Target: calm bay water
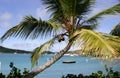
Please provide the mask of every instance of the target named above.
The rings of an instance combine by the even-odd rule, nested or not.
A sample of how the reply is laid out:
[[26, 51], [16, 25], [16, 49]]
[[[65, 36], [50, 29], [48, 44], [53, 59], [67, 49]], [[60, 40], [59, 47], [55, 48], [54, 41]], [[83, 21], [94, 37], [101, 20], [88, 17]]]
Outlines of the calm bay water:
[[[120, 71], [120, 60], [116, 60], [109, 62], [101, 60], [94, 59], [90, 57], [73, 56], [72, 56], [65, 56], [63, 57], [58, 61], [50, 67], [41, 73], [37, 76], [34, 78], [61, 78], [63, 74], [64, 75], [65, 75], [69, 73], [76, 74], [83, 73], [81, 74], [87, 75], [91, 74], [93, 72], [97, 72], [99, 70], [105, 71], [104, 66], [106, 64], [111, 67], [113, 67], [113, 71], [114, 70]], [[1, 64], [0, 71], [1, 72], [5, 74], [8, 74], [10, 69], [9, 67], [9, 63], [12, 62], [14, 62], [14, 65], [22, 70], [25, 68], [29, 69], [30, 70], [35, 69], [37, 66], [31, 69], [30, 54], [0, 54], [0, 60]], [[43, 55], [40, 59], [38, 65], [38, 66], [43, 64], [49, 59], [55, 55], [49, 54], [51, 55]], [[77, 62], [73, 64], [64, 64], [61, 62], [65, 60], [74, 60]]]

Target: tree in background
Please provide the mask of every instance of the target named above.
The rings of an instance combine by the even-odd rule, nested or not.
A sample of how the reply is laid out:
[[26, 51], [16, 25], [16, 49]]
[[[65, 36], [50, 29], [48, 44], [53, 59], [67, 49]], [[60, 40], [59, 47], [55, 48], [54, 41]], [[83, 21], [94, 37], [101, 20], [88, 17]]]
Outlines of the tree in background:
[[[50, 60], [35, 70], [31, 71], [30, 73], [25, 76], [25, 78], [32, 78], [44, 70], [49, 67], [62, 57], [70, 48], [72, 46], [77, 46], [78, 48], [82, 48], [83, 51], [85, 55], [103, 58], [105, 59], [112, 58], [116, 57], [115, 58], [120, 56], [119, 48], [120, 42], [119, 37], [101, 33], [97, 32], [94, 31], [94, 30], [98, 25], [98, 20], [101, 16], [109, 14], [115, 15], [119, 13], [120, 13], [120, 4], [117, 4], [114, 6], [104, 10], [88, 18], [87, 16], [92, 10], [93, 5], [95, 4], [95, 0], [41, 0], [42, 2], [45, 6], [49, 13], [50, 11], [51, 15], [51, 19], [50, 19], [46, 21], [41, 19], [37, 19], [31, 16], [27, 16], [17, 25], [10, 29], [2, 36], [1, 40], [3, 41], [9, 37], [19, 37], [25, 39], [35, 39], [39, 37], [45, 38], [49, 36], [52, 36], [53, 38], [41, 45], [35, 49], [34, 50], [31, 57], [32, 66], [35, 66], [38, 62], [39, 56], [41, 56], [45, 50], [49, 50], [54, 44], [55, 43], [59, 42], [59, 43], [63, 41], [67, 42], [67, 43], [66, 47], [59, 52]], [[92, 50], [94, 51], [89, 51]]]

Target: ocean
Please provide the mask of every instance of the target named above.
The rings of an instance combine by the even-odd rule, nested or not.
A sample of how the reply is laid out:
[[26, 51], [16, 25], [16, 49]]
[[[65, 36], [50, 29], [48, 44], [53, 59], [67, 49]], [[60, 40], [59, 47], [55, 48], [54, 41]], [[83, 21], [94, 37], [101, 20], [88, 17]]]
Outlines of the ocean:
[[[99, 60], [91, 57], [75, 56], [63, 56], [61, 59], [47, 69], [35, 77], [36, 78], [60, 78], [64, 75], [71, 74], [81, 74], [79, 73], [86, 75], [88, 75], [92, 73], [93, 72], [97, 72], [99, 70], [104, 71], [105, 74], [105, 70], [104, 66], [106, 63], [109, 67], [113, 67], [113, 70], [118, 71], [120, 71], [120, 60], [107, 61], [103, 60]], [[55, 55], [53, 54], [44, 55], [41, 57], [40, 58], [37, 66], [33, 68], [31, 68], [31, 58], [30, 60], [31, 55], [29, 54], [0, 54], [0, 72], [5, 73], [3, 74], [8, 74], [10, 72], [10, 68], [9, 66], [10, 62], [13, 62], [15, 66], [21, 69], [22, 71], [25, 67], [26, 68], [30, 70], [36, 69], [38, 65], [39, 66], [43, 64], [49, 60], [47, 59], [49, 59]], [[77, 63], [67, 64], [61, 63], [65, 60], [75, 60], [76, 62]]]

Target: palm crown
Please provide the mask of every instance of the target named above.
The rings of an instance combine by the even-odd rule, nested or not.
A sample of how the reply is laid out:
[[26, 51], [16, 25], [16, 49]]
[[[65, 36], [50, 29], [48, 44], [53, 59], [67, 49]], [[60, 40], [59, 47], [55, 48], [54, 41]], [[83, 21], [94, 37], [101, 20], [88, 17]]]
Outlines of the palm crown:
[[[120, 55], [119, 51], [120, 44], [119, 37], [105, 34], [92, 31], [98, 26], [98, 21], [97, 21], [102, 15], [111, 14], [115, 15], [119, 13], [120, 13], [120, 4], [118, 4], [108, 9], [106, 9], [88, 18], [86, 17], [92, 10], [92, 8], [95, 2], [95, 0], [40, 0], [46, 5], [46, 9], [51, 13], [51, 19], [46, 21], [39, 19], [39, 20], [31, 16], [26, 16], [22, 22], [16, 26], [12, 28], [5, 33], [1, 39], [4, 40], [9, 37], [14, 36], [18, 36], [25, 39], [30, 38], [34, 39], [40, 36], [51, 36], [55, 35], [53, 38], [34, 50], [34, 51], [32, 54], [32, 64], [33, 66], [38, 63], [37, 62], [39, 58], [40, 55], [46, 50], [50, 48], [54, 44], [55, 40], [58, 40], [60, 42], [65, 40], [64, 36], [67, 36], [68, 40], [68, 42], [71, 42], [72, 40], [73, 44], [71, 45], [78, 45], [78, 47], [82, 48], [82, 49], [85, 54], [86, 55], [90, 55], [99, 57], [108, 58], [115, 57]], [[60, 31], [65, 31], [61, 33], [60, 32]]]

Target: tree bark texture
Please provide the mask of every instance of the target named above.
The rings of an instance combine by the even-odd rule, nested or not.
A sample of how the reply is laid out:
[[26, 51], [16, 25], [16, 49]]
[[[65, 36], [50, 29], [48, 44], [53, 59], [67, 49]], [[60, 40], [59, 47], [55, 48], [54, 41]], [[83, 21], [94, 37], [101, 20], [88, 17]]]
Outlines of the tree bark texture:
[[69, 42], [65, 48], [58, 53], [52, 58], [50, 59], [52, 60], [50, 60], [41, 66], [40, 66], [35, 70], [32, 71], [26, 75], [25, 76], [24, 78], [34, 78], [34, 76], [38, 75], [40, 73], [45, 70], [45, 69], [49, 67], [61, 58], [70, 48], [72, 44], [72, 42]]

